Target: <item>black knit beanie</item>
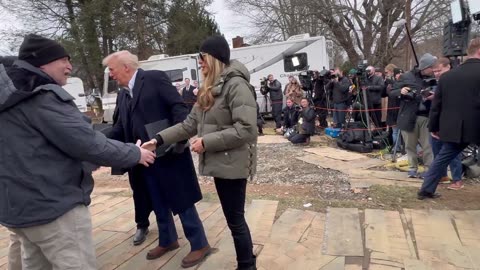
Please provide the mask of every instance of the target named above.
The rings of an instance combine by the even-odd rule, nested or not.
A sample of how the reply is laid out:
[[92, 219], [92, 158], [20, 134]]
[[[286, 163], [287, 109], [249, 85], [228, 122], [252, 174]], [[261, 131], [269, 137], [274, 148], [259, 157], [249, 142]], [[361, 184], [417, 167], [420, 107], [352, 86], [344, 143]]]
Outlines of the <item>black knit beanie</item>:
[[228, 43], [223, 36], [214, 36], [207, 38], [202, 44], [200, 48], [200, 52], [209, 54], [223, 63], [227, 65], [230, 63], [230, 49]]
[[33, 34], [28, 34], [24, 39], [20, 47], [18, 58], [27, 62], [36, 67], [39, 67], [61, 58], [65, 57], [69, 57], [69, 55], [63, 47], [57, 42], [53, 40], [37, 35]]

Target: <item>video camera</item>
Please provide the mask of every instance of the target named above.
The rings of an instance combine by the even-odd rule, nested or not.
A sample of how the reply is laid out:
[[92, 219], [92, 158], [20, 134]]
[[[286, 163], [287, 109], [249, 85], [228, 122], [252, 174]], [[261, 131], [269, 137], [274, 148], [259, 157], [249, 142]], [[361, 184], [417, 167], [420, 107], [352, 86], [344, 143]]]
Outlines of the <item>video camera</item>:
[[265, 77], [264, 77], [260, 79], [260, 92], [262, 95], [266, 95], [268, 94], [270, 90], [268, 86], [268, 79]]
[[319, 72], [314, 71], [310, 70], [304, 71], [299, 74], [299, 80], [302, 87], [305, 91], [313, 91], [314, 86], [313, 81], [313, 80], [317, 79], [318, 81], [324, 85], [325, 85], [332, 79], [336, 77], [336, 75], [335, 74], [331, 74], [330, 70], [324, 69]]
[[365, 83], [368, 77], [368, 73], [367, 69], [368, 65], [368, 60], [360, 60], [357, 66], [356, 73], [356, 77], [358, 78], [360, 85], [364, 85], [367, 83]]

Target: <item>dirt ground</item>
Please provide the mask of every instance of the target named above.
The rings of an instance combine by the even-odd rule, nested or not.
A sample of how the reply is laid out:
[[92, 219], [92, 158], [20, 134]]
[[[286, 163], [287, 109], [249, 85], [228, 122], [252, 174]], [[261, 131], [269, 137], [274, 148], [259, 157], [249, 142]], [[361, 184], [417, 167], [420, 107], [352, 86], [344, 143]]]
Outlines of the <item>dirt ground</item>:
[[[324, 169], [298, 160], [294, 157], [305, 155], [304, 146], [296, 146], [286, 143], [284, 144], [259, 144], [258, 149], [257, 174], [253, 180], [249, 182], [247, 194], [248, 200], [255, 199], [270, 199], [279, 201], [279, 213], [284, 209], [289, 208], [306, 209], [323, 212], [328, 207], [381, 208], [391, 210], [403, 208], [424, 208], [461, 210], [462, 209], [480, 209], [480, 179], [465, 179], [465, 188], [459, 191], [446, 190], [446, 186], [440, 186], [438, 191], [443, 195], [441, 199], [420, 201], [416, 199], [417, 188], [389, 186], [373, 186], [358, 193], [354, 193], [350, 188], [348, 176], [340, 171]], [[110, 168], [102, 168], [93, 174], [96, 181], [96, 187], [107, 188], [129, 188], [128, 176], [110, 176]], [[205, 200], [214, 201], [218, 200], [212, 178], [207, 177], [198, 177], [204, 196]], [[198, 158], [196, 154], [192, 152], [196, 166]], [[121, 194], [129, 196], [129, 192]]]

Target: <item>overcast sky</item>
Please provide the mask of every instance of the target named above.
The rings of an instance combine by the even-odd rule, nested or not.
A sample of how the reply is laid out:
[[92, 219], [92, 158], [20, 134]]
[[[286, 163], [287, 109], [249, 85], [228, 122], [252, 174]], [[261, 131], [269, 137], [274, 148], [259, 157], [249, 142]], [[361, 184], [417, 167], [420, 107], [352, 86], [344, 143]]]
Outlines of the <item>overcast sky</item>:
[[[240, 36], [247, 36], [250, 32], [244, 17], [237, 15], [228, 9], [224, 0], [214, 0], [213, 4], [207, 9], [211, 12], [219, 26], [221, 31], [225, 36], [230, 45], [233, 37]], [[17, 29], [21, 29], [21, 24], [17, 18], [4, 10], [0, 9], [0, 31], [7, 30], [12, 33]], [[15, 54], [10, 49], [11, 45], [4, 39], [0, 38], [0, 54], [4, 55], [7, 54]], [[18, 43], [15, 47], [20, 45]]]

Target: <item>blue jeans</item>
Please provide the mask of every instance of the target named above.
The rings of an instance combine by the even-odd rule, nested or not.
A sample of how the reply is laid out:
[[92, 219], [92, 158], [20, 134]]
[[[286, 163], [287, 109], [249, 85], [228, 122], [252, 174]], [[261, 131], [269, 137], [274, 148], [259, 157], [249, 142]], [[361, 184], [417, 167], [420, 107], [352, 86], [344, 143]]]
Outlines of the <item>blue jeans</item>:
[[[452, 180], [455, 182], [456, 181], [460, 181], [462, 178], [462, 169], [461, 154], [460, 154], [452, 160], [449, 164], [452, 176]], [[439, 140], [432, 137], [431, 138], [431, 145], [434, 156], [435, 157], [437, 156], [441, 149], [443, 144], [443, 142]], [[442, 177], [448, 176], [447, 175], [447, 168], [445, 167], [444, 173]]]
[[[401, 147], [401, 139], [402, 141], [400, 129], [397, 127], [392, 127], [392, 131], [393, 145], [394, 147], [396, 144], [397, 150], [398, 151], [400, 151]], [[397, 138], [399, 139], [398, 144], [397, 143]]]
[[[334, 106], [335, 111], [333, 112], [334, 120], [335, 123], [337, 128], [342, 128], [345, 123], [345, 119], [347, 106], [345, 102], [341, 103], [335, 103]], [[341, 111], [336, 111], [336, 110], [340, 110]]]
[[431, 194], [435, 193], [437, 187], [440, 179], [444, 176], [445, 171], [449, 163], [459, 155], [469, 144], [461, 143], [443, 142], [443, 144], [440, 151], [433, 161], [429, 169], [424, 176], [424, 181], [420, 190], [420, 192], [426, 192]]

